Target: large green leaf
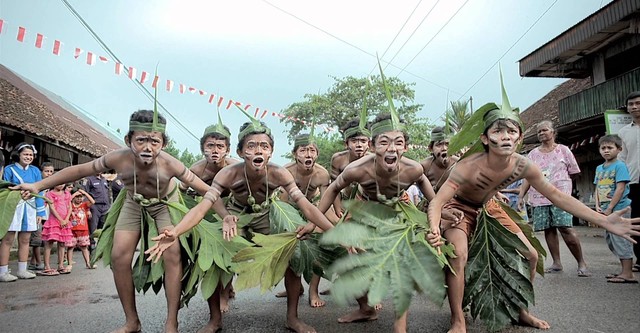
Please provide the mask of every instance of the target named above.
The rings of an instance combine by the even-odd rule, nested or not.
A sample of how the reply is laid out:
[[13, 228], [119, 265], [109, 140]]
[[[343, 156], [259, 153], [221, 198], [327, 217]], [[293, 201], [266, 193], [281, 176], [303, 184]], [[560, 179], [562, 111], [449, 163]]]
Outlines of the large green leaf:
[[105, 218], [105, 222], [102, 231], [98, 240], [94, 254], [91, 261], [92, 266], [101, 258], [105, 267], [111, 265], [111, 255], [115, 230], [115, 226], [127, 195], [127, 190], [122, 190], [112, 204]]
[[520, 214], [513, 209], [507, 204], [503, 202], [499, 202], [501, 206], [509, 216], [511, 218], [516, 222], [524, 234], [532, 245], [536, 250], [538, 254], [538, 259], [536, 267], [536, 272], [544, 277], [544, 261], [547, 255], [546, 251], [540, 242], [535, 235], [532, 227], [524, 220]]
[[231, 269], [239, 275], [235, 283], [236, 290], [242, 290], [254, 287], [260, 285], [262, 294], [272, 288], [282, 280], [291, 259], [299, 242], [294, 232], [271, 235], [254, 234], [253, 241], [257, 246], [245, 248], [236, 254], [233, 258], [234, 264]]
[[[445, 256], [429, 245], [425, 238], [428, 227], [425, 214], [419, 211], [415, 207], [403, 204], [396, 204], [395, 209], [375, 202], [350, 201], [345, 203], [352, 215], [351, 221], [339, 225], [323, 234], [321, 244], [339, 244], [361, 248], [367, 251], [337, 259], [330, 268], [330, 272], [337, 277], [332, 288], [332, 295], [338, 304], [345, 304], [352, 299], [366, 294], [371, 305], [378, 303], [391, 293], [395, 310], [398, 316], [404, 313], [408, 308], [414, 291], [422, 292], [438, 304], [442, 304], [446, 292], [443, 267], [449, 264]], [[448, 245], [445, 252], [453, 253]]]
[[9, 228], [13, 219], [15, 212], [17, 206], [21, 198], [21, 193], [18, 191], [12, 191], [6, 187], [14, 185], [10, 183], [5, 181], [0, 181], [0, 239], [5, 235]]
[[233, 256], [241, 250], [253, 245], [242, 237], [235, 237], [230, 241], [224, 240], [222, 234], [222, 223], [219, 222], [213, 223], [204, 222], [197, 225], [195, 229], [201, 240], [197, 256], [197, 263], [201, 270], [208, 271], [213, 264], [227, 273], [231, 265]]
[[473, 113], [469, 119], [467, 120], [458, 133], [457, 133], [451, 138], [448, 150], [448, 154], [451, 155], [455, 154], [465, 147], [470, 145], [479, 140], [479, 137], [484, 133], [484, 115], [488, 112], [499, 107], [493, 103], [487, 103]]
[[465, 282], [465, 290], [463, 306], [471, 305], [471, 314], [473, 318], [480, 318], [491, 331], [498, 330], [519, 319], [519, 310], [534, 302], [534, 296], [533, 287], [529, 278], [529, 266], [525, 259], [518, 253], [528, 250], [521, 240], [483, 210], [478, 217], [478, 225], [469, 247], [469, 257], [466, 267]]

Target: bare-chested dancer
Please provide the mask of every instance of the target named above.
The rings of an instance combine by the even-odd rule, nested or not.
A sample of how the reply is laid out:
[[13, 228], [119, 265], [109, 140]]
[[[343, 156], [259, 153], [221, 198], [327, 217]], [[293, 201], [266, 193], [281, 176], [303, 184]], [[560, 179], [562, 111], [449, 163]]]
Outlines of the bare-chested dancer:
[[[230, 132], [227, 126], [223, 125], [218, 113], [218, 123], [207, 127], [204, 132], [200, 140], [201, 151], [205, 158], [193, 164], [190, 170], [207, 184], [211, 184], [216, 174], [224, 167], [241, 162], [228, 156], [230, 149]], [[212, 296], [207, 299], [210, 313], [210, 319], [206, 326], [197, 331], [199, 333], [210, 332], [214, 332], [219, 321], [217, 311], [224, 313], [229, 312], [229, 304], [230, 294], [233, 292], [231, 280], [228, 285], [220, 292], [219, 305], [216, 304]], [[223, 196], [228, 196], [228, 193], [224, 193]]]
[[[465, 212], [464, 217], [458, 222], [442, 221], [440, 228], [447, 240], [455, 246], [456, 257], [449, 260], [456, 274], [446, 271], [447, 291], [451, 312], [451, 327], [449, 332], [467, 332], [462, 305], [464, 291], [465, 267], [468, 256], [468, 237], [475, 229], [479, 209], [485, 209], [509, 230], [518, 236], [529, 249], [529, 253], [522, 253], [530, 262], [530, 278], [533, 279], [538, 256], [518, 226], [502, 210], [492, 198], [497, 192], [518, 179], [525, 179], [558, 206], [581, 218], [597, 224], [614, 233], [630, 239], [630, 235], [640, 234], [636, 231], [640, 226], [631, 226], [628, 219], [621, 218], [621, 214], [601, 215], [593, 211], [577, 200], [560, 192], [545, 180], [539, 168], [527, 158], [515, 152], [522, 139], [522, 125], [518, 115], [510, 109], [507, 99], [502, 109], [494, 104], [487, 106], [489, 110], [484, 117], [484, 133], [479, 137], [486, 150], [463, 159], [458, 162], [445, 182], [429, 205], [428, 212], [430, 223], [441, 223], [441, 209], [455, 207]], [[525, 307], [520, 312], [520, 323], [540, 329], [547, 329], [551, 326], [545, 321], [532, 316]], [[436, 230], [428, 235], [429, 242], [434, 246], [441, 245], [440, 234]]]
[[[365, 127], [366, 122], [359, 118], [354, 118], [340, 129], [343, 134], [345, 146], [345, 150], [335, 153], [331, 159], [331, 167], [330, 172], [331, 180], [334, 181], [343, 170], [352, 162], [359, 159], [368, 154], [369, 146], [370, 134], [369, 130]], [[341, 197], [338, 196], [334, 202], [334, 209], [337, 216], [342, 218], [343, 210], [341, 203]], [[348, 198], [352, 196], [352, 191], [356, 189], [353, 187], [347, 187], [342, 192], [342, 198]]]
[[[268, 162], [273, 152], [273, 139], [268, 128], [262, 123], [254, 120], [243, 125], [240, 130], [237, 153], [244, 161], [224, 168], [215, 176], [211, 186], [201, 202], [193, 208], [173, 230], [165, 232], [155, 239], [159, 242], [147, 251], [150, 256], [149, 260], [161, 256], [164, 250], [176, 241], [178, 236], [196, 226], [212, 206], [223, 219], [223, 237], [229, 240], [238, 234], [236, 223], [242, 212], [259, 214], [240, 231], [245, 234], [251, 232], [265, 234], [270, 234], [269, 209], [269, 196], [281, 186], [289, 196], [289, 200], [295, 203], [307, 219], [325, 231], [334, 227], [317, 208], [309, 202], [301, 191], [295, 184], [293, 177], [285, 168]], [[301, 284], [301, 280], [290, 267], [285, 274], [285, 287], [287, 291], [287, 318], [286, 327], [296, 332], [316, 332], [313, 328], [299, 319], [297, 310]], [[225, 190], [230, 190], [232, 195], [226, 207], [219, 198]], [[298, 231], [300, 237], [314, 229], [305, 228]], [[221, 317], [215, 329], [222, 328]], [[220, 292], [219, 286], [214, 296]]]
[[[322, 166], [316, 163], [319, 152], [316, 144], [313, 140], [313, 137], [308, 134], [302, 134], [295, 137], [293, 151], [292, 151], [295, 161], [284, 166], [293, 176], [297, 186], [300, 188], [307, 199], [312, 202], [316, 196], [322, 197], [330, 181], [330, 176], [328, 171]], [[320, 276], [313, 274], [309, 286], [309, 305], [314, 308], [323, 306], [327, 303], [320, 298], [319, 291]], [[286, 297], [286, 292], [280, 292], [275, 297]], [[332, 220], [330, 216], [327, 217]]]
[[445, 132], [444, 127], [434, 127], [431, 133], [431, 137], [428, 148], [431, 153], [429, 157], [420, 162], [424, 170], [425, 175], [429, 180], [435, 192], [437, 192], [441, 185], [445, 182], [449, 175], [451, 168], [459, 159], [457, 156], [448, 156], [449, 137]]
[[[154, 111], [143, 110], [132, 113], [129, 124], [129, 131], [124, 139], [127, 147], [109, 153], [91, 162], [69, 167], [37, 183], [20, 185], [13, 188], [23, 190], [23, 196], [28, 192], [37, 193], [41, 190], [54, 187], [55, 185], [67, 183], [114, 169], [119, 175], [128, 193], [116, 223], [111, 256], [111, 266], [117, 291], [126, 317], [125, 325], [113, 332], [141, 332], [141, 327], [135, 303], [135, 294], [132, 276], [132, 261], [141, 233], [141, 216], [143, 208], [155, 219], [159, 232], [174, 229], [167, 206], [158, 200], [163, 199], [170, 201], [177, 200], [177, 184], [171, 179], [175, 177], [204, 196], [209, 187], [178, 160], [162, 150], [168, 142], [165, 133], [166, 121], [161, 115], [154, 120]], [[167, 301], [167, 317], [165, 325], [165, 332], [177, 332], [178, 323], [177, 319], [181, 290], [182, 267], [179, 244], [174, 244], [167, 249], [164, 259], [165, 275], [164, 284]]]
[[[367, 155], [349, 164], [330, 185], [322, 198], [318, 207], [323, 212], [327, 211], [332, 203], [342, 190], [353, 183], [359, 184], [362, 190], [362, 195], [365, 200], [378, 201], [401, 197], [412, 184], [416, 183], [429, 201], [435, 196], [432, 186], [424, 174], [422, 166], [417, 162], [403, 156], [407, 149], [408, 136], [398, 125], [392, 125], [390, 114], [379, 114], [371, 125], [372, 139], [374, 154]], [[377, 319], [377, 310], [368, 304], [368, 299], [365, 295], [357, 299], [360, 308], [338, 319], [342, 323], [372, 320]], [[394, 322], [394, 332], [406, 332], [406, 312]]]

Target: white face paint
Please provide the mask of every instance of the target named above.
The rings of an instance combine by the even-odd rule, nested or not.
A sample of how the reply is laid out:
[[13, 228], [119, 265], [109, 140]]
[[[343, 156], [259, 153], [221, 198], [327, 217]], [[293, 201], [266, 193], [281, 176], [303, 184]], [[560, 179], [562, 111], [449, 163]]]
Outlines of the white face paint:
[[376, 139], [374, 146], [375, 153], [377, 156], [378, 163], [382, 168], [386, 169], [390, 172], [396, 169], [400, 159], [406, 150], [406, 143], [404, 135], [401, 131], [392, 131], [380, 134]]

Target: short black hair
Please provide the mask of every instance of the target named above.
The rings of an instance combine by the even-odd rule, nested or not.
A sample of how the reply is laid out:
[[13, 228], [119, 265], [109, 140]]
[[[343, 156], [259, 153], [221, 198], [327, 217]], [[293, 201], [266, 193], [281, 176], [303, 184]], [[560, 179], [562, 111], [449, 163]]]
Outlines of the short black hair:
[[48, 161], [41, 163], [40, 169], [42, 170], [47, 167], [54, 167], [53, 163]]
[[[385, 113], [379, 113], [373, 121], [370, 126], [370, 131], [374, 124], [375, 124], [382, 121], [391, 119], [391, 114], [389, 113], [383, 112]], [[406, 144], [408, 144], [410, 139], [409, 135], [404, 128], [401, 131], [403, 134], [405, 141]], [[371, 139], [374, 145], [378, 136], [379, 135], [374, 135]], [[399, 123], [404, 124], [405, 123], [404, 119], [399, 119]]]
[[598, 145], [600, 146], [604, 143], [611, 143], [615, 144], [618, 149], [622, 149], [622, 144], [623, 144], [622, 140], [618, 135], [614, 134], [609, 134], [611, 135], [606, 135], [601, 137], [598, 141]]
[[[349, 129], [354, 128], [358, 128], [360, 123], [360, 118], [356, 117], [351, 119], [344, 125], [340, 128], [340, 132], [343, 133]], [[361, 136], [362, 134], [358, 132], [353, 133], [355, 134], [349, 136], [349, 137], [344, 138], [345, 143], [346, 142], [351, 138], [358, 136]]]
[[[212, 138], [217, 140], [221, 140], [221, 139], [225, 140], [227, 146], [229, 151], [230, 145], [230, 138], [216, 132], [212, 133], [209, 133], [205, 135], [202, 136], [200, 140], [200, 144], [201, 152], [205, 153], [204, 152], [204, 145], [207, 139]], [[227, 132], [230, 132], [228, 127], [224, 124], [223, 127]]]
[[[523, 132], [520, 127], [520, 125], [516, 120], [510, 119], [497, 119], [492, 123], [484, 130], [483, 135], [487, 136], [488, 131], [495, 123], [500, 128], [509, 127], [509, 125], [512, 125], [518, 128], [519, 133], [519, 137], [522, 137], [523, 133]], [[485, 152], [488, 152], [488, 145], [483, 144], [483, 149], [484, 147]]]
[[34, 162], [35, 160], [35, 151], [33, 145], [25, 142], [22, 142], [17, 145], [16, 144], [16, 148], [21, 147], [23, 148], [17, 149], [16, 149], [11, 152], [11, 159], [14, 163], [18, 163], [19, 161], [19, 154], [25, 149], [29, 149], [30, 151], [31, 149], [34, 154]]
[[640, 91], [632, 91], [627, 97], [625, 101], [625, 107], [626, 105], [627, 104], [629, 100], [634, 99], [640, 97]]
[[432, 129], [431, 134], [430, 143], [429, 141], [428, 148], [431, 149], [432, 149], [435, 143], [435, 142], [433, 139], [433, 134], [437, 134], [445, 132], [444, 131], [444, 127], [442, 126], [437, 126]]
[[[254, 131], [252, 132], [246, 133], [246, 135], [240, 139], [237, 146], [237, 151], [241, 151], [245, 141], [246, 137], [253, 134], [267, 134], [271, 142], [270, 143], [273, 148], [274, 144], [274, 140], [271, 133], [259, 132]], [[251, 122], [246, 122], [240, 127], [239, 132], [241, 132], [245, 129], [250, 125], [253, 123]], [[266, 128], [267, 127], [265, 123], [264, 122], [260, 122], [261, 125]]]
[[[306, 133], [302, 134], [300, 134], [295, 137], [294, 139], [294, 143], [299, 140], [308, 139], [310, 135]], [[297, 144], [299, 145], [294, 145], [292, 151], [293, 155], [301, 145]], [[310, 144], [316, 148], [316, 151], [318, 148], [316, 143], [315, 142]]]
[[[130, 121], [136, 121], [142, 123], [153, 123], [153, 119], [154, 111], [150, 110], [139, 110], [135, 112], [130, 116]], [[161, 124], [166, 124], [166, 119], [162, 115], [158, 114], [158, 122]], [[164, 133], [162, 133], [163, 145], [168, 144], [168, 136]], [[129, 130], [126, 136], [130, 143], [134, 131]]]

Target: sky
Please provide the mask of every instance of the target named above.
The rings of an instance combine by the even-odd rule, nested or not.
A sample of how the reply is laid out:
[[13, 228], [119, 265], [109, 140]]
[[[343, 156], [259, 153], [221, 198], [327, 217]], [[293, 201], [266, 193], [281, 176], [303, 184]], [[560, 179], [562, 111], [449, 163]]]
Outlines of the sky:
[[[289, 151], [285, 126], [271, 112], [279, 113], [290, 105], [304, 100], [304, 95], [327, 91], [338, 77], [376, 75], [376, 53], [380, 56], [387, 77], [396, 76], [416, 89], [415, 103], [425, 105], [418, 115], [438, 124], [450, 100], [473, 99], [474, 109], [487, 102], [500, 101], [499, 65], [502, 69], [511, 104], [524, 110], [565, 80], [552, 78], [520, 78], [518, 61], [605, 5], [610, 0], [396, 0], [309, 1], [277, 0], [216, 1], [194, 0], [127, 1], [123, 0], [93, 1], [66, 0], [126, 67], [136, 67], [138, 80], [143, 70], [153, 75], [156, 68], [161, 81], [158, 98], [168, 111], [167, 134], [176, 141], [179, 148], [199, 153], [199, 139], [205, 127], [216, 122], [216, 103], [208, 104], [211, 92], [224, 98], [220, 111], [222, 119], [232, 132], [232, 152], [236, 149], [238, 128], [247, 120], [236, 108], [226, 109], [227, 100], [239, 101], [251, 111], [258, 107], [270, 112], [263, 120], [273, 131], [275, 142], [274, 162], [286, 163], [282, 155]], [[61, 0], [1, 0], [0, 17], [4, 22], [0, 38], [0, 64], [66, 99], [110, 129], [126, 131], [130, 114], [139, 109], [153, 109], [153, 103], [124, 73], [116, 76], [113, 60]], [[86, 64], [86, 52], [109, 58], [107, 64], [98, 60], [93, 67]], [[178, 92], [180, 83], [205, 91], [205, 95]], [[59, 57], [52, 53], [55, 40], [63, 41]], [[41, 49], [34, 46], [37, 32], [45, 36]], [[166, 78], [176, 82], [172, 92], [164, 90]], [[26, 28], [24, 42], [17, 41], [18, 27]], [[84, 50], [78, 58], [74, 58], [75, 47]], [[142, 84], [152, 92], [151, 80]]]

